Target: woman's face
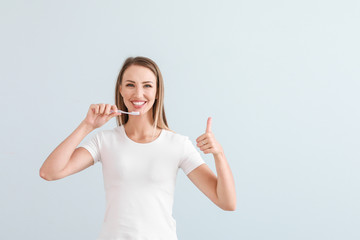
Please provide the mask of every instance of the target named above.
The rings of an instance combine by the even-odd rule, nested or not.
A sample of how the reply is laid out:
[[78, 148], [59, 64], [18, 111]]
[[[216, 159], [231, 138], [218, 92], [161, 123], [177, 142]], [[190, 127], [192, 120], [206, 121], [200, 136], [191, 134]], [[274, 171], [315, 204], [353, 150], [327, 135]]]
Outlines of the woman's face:
[[136, 65], [132, 65], [126, 69], [123, 75], [122, 83], [120, 87], [120, 94], [122, 95], [125, 104], [129, 112], [133, 111], [140, 112], [140, 116], [151, 110], [155, 100], [157, 88], [156, 83], [156, 77], [154, 73], [149, 69], [145, 67]]

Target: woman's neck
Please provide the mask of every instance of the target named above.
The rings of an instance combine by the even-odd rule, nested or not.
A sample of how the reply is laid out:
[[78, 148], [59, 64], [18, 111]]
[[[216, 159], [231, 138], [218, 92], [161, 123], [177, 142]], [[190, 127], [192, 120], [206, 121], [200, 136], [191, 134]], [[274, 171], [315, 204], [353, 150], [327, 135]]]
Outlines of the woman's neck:
[[157, 130], [154, 134], [154, 126], [153, 128], [154, 121], [152, 118], [152, 114], [150, 110], [146, 115], [138, 115], [132, 116], [134, 115], [129, 115], [129, 118], [127, 122], [124, 126], [125, 129], [128, 136], [131, 137], [138, 139], [148, 138], [153, 136], [153, 134], [158, 135], [158, 131]]

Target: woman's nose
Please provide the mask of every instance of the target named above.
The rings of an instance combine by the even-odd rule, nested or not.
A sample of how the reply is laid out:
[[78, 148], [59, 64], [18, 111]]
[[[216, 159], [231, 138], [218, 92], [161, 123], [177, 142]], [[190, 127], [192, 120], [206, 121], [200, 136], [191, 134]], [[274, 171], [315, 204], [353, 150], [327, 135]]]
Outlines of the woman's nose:
[[143, 90], [140, 88], [136, 88], [135, 93], [136, 96], [142, 96], [143, 94]]

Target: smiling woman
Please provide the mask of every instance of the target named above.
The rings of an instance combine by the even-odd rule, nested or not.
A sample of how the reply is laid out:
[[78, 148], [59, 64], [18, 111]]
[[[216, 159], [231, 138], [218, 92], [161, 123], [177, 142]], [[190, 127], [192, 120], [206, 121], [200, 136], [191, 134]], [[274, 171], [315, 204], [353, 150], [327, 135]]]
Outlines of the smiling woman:
[[[202, 192], [214, 203], [222, 209], [232, 211], [236, 208], [236, 197], [233, 176], [221, 146], [216, 140], [211, 130], [211, 117], [207, 123], [206, 132], [196, 139], [197, 145], [205, 154], [209, 153], [213, 154], [216, 165], [217, 177], [207, 165], [188, 137], [174, 132], [168, 127], [164, 107], [164, 88], [162, 76], [158, 67], [151, 59], [143, 57], [127, 58], [117, 78], [115, 90], [115, 99], [116, 105], [104, 104], [91, 104], [86, 117], [77, 129], [49, 155], [40, 170], [40, 176], [47, 180], [56, 180], [78, 172], [98, 162], [102, 163], [104, 182], [107, 204], [101, 231], [98, 240], [142, 239], [177, 240], [176, 227], [176, 222], [172, 215], [176, 177], [180, 167], [195, 185]], [[94, 137], [77, 147], [87, 134], [104, 124], [116, 115], [118, 127], [111, 130], [103, 130], [96, 133]], [[138, 116], [118, 113], [117, 108], [130, 112], [139, 112]]]

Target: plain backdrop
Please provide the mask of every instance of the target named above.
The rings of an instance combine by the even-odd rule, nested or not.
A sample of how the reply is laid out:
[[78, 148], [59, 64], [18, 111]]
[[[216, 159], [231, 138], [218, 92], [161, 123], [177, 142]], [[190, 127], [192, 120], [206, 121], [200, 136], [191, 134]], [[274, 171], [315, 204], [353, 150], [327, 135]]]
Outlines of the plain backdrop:
[[[170, 129], [189, 137], [192, 141], [205, 132], [207, 117], [213, 117], [213, 133], [223, 147], [235, 178], [237, 194], [237, 209], [233, 212], [226, 212], [217, 207], [196, 188], [181, 170], [178, 175], [174, 206], [174, 212], [179, 240], [205, 239], [212, 240], [247, 240], [360, 239], [359, 147], [360, 55], [360, 4], [357, 0], [239, 1], [89, 1], [1, 0], [0, 5], [0, 62], [1, 96], [0, 239], [75, 240], [97, 238], [105, 212], [105, 197], [101, 164], [97, 164], [64, 179], [49, 182], [39, 177], [39, 169], [47, 157], [66, 137], [70, 135], [85, 117], [91, 103], [113, 103], [116, 78], [123, 62], [128, 56], [145, 56], [154, 60], [161, 69], [165, 84], [165, 109]], [[85, 140], [97, 131], [116, 127], [115, 117], [106, 124], [88, 135]], [[200, 153], [212, 170], [216, 171], [212, 155]]]

